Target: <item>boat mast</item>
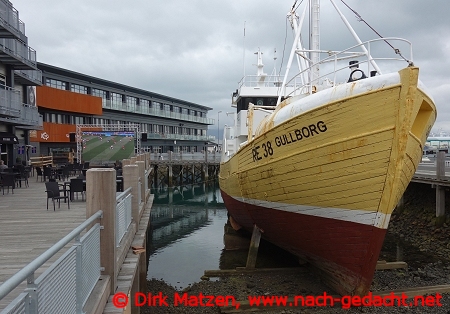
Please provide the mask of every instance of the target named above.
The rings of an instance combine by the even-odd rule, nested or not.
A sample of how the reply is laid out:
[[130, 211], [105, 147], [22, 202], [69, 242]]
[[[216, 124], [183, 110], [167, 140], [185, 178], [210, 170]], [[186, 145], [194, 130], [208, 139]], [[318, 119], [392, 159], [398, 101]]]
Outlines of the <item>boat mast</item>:
[[[286, 71], [283, 78], [282, 87], [281, 93], [279, 94], [276, 106], [280, 105], [282, 95], [285, 93], [286, 85], [287, 80], [294, 56], [296, 53], [297, 47], [297, 43], [299, 43], [301, 31], [301, 27], [299, 27], [303, 24], [303, 20], [305, 15], [305, 11], [303, 15], [295, 32], [294, 43], [293, 43], [288, 62], [287, 61]], [[288, 15], [290, 20], [294, 23], [296, 22], [295, 13], [294, 9], [292, 8]]]
[[[287, 16], [291, 24], [291, 26], [294, 32], [294, 34], [297, 34], [298, 29], [301, 29], [302, 27], [306, 12], [307, 7], [306, 6], [304, 10], [300, 21], [296, 13], [294, 12]], [[302, 86], [303, 85], [307, 84], [308, 80], [308, 73], [304, 71], [308, 68], [308, 66], [306, 62], [305, 56], [300, 57], [297, 53], [296, 56], [299, 69], [301, 73], [300, 77], [301, 81]], [[302, 41], [299, 39], [296, 44], [297, 44], [296, 49], [302, 52], [303, 48]]]
[[267, 74], [263, 72], [264, 65], [262, 61], [262, 53], [259, 48], [258, 50], [259, 51], [255, 53], [257, 56], [257, 86], [260, 88], [264, 87], [265, 83], [265, 80], [267, 76]]
[[317, 85], [319, 76], [319, 65], [320, 57], [319, 53], [320, 49], [320, 26], [319, 28], [320, 22], [320, 0], [310, 0], [310, 37], [310, 47], [311, 53], [310, 58], [312, 63], [311, 74], [311, 83], [315, 82]]

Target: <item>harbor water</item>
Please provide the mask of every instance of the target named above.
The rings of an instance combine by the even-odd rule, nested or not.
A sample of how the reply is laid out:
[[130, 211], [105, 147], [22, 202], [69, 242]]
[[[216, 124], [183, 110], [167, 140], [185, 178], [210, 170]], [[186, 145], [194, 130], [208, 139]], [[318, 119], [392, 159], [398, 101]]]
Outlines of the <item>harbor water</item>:
[[[201, 280], [205, 270], [232, 269], [246, 264], [247, 254], [246, 249], [236, 250], [225, 250], [224, 239], [224, 227], [228, 219], [226, 210], [222, 200], [217, 181], [206, 184], [181, 186], [173, 188], [165, 188], [152, 191], [155, 196], [151, 214], [151, 229], [149, 233], [149, 263], [147, 279], [161, 279], [178, 289], [182, 289]], [[404, 261], [413, 266], [419, 267], [422, 262], [433, 260], [432, 256], [427, 255], [405, 241], [388, 233], [379, 259], [389, 261]], [[297, 258], [269, 243], [262, 240], [258, 254], [256, 267], [292, 267], [297, 266]]]

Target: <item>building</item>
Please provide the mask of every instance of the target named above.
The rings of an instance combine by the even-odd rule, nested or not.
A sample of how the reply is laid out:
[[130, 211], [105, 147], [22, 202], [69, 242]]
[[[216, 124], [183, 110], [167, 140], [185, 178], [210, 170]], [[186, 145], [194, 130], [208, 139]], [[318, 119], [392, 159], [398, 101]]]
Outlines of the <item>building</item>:
[[66, 151], [77, 151], [77, 145], [75, 135], [77, 131], [77, 126], [117, 126], [117, 130], [124, 130], [131, 126], [137, 125], [139, 134], [137, 140], [141, 151], [158, 152], [199, 152], [203, 150], [210, 139], [207, 135], [208, 125], [214, 124], [214, 119], [207, 119], [207, 112], [212, 108], [117, 83], [71, 71], [46, 64], [38, 63], [38, 67], [42, 72], [42, 86], [37, 87], [37, 101], [39, 112], [43, 118], [43, 128], [32, 133], [30, 139], [32, 145], [37, 147], [36, 155], [52, 155]]
[[33, 152], [30, 145], [29, 130], [38, 130], [42, 128], [43, 121], [38, 112], [35, 100], [35, 86], [42, 85], [42, 72], [37, 68], [36, 51], [27, 45], [28, 39], [25, 34], [25, 24], [19, 18], [19, 12], [13, 7], [12, 3], [6, 0], [0, 0], [0, 157], [7, 165], [12, 166], [15, 162], [17, 157], [21, 157], [26, 161], [29, 153]]

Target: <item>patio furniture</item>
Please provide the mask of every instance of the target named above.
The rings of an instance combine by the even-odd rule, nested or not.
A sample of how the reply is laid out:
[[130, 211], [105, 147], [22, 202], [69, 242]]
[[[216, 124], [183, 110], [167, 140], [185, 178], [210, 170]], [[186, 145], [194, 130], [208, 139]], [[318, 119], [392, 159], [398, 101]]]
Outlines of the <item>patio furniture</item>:
[[44, 179], [44, 177], [42, 169], [39, 167], [34, 168], [36, 169], [37, 176], [36, 174], [37, 179], [36, 182], [37, 182], [40, 175], [41, 179], [41, 183]]
[[71, 200], [73, 200], [74, 194], [75, 193], [77, 193], [77, 200], [78, 198], [78, 193], [81, 193], [82, 197], [83, 202], [84, 201], [85, 185], [84, 187], [83, 179], [74, 178], [70, 180], [70, 190]]
[[2, 191], [4, 196], [4, 190], [6, 186], [8, 189], [8, 195], [9, 193], [9, 187], [13, 188], [12, 189], [12, 194], [14, 194], [14, 190], [16, 182], [15, 181], [15, 174], [13, 173], [3, 173], [2, 176]]
[[18, 170], [20, 171], [16, 173], [16, 184], [20, 187], [22, 187], [22, 181], [24, 182], [24, 186], [27, 187], [29, 186], [28, 180], [29, 176], [29, 170], [23, 167]]
[[[46, 187], [47, 199], [47, 211], [48, 209], [48, 200], [52, 198], [54, 209], [55, 212], [55, 200], [58, 201], [58, 208], [60, 208], [60, 201], [62, 198], [65, 202], [67, 198], [68, 209], [70, 209], [70, 198], [64, 186], [59, 185], [57, 182], [45, 182]], [[61, 191], [60, 187], [63, 187]], [[63, 192], [63, 195], [61, 195], [61, 192]]]

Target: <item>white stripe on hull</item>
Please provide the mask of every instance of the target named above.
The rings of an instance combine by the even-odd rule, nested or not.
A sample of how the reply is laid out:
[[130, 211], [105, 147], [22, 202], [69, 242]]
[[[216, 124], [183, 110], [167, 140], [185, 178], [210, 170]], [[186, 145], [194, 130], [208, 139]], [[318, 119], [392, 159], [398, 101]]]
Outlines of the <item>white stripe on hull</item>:
[[336, 208], [327, 208], [316, 206], [299, 205], [273, 202], [239, 197], [232, 197], [237, 201], [253, 205], [272, 209], [279, 210], [306, 215], [315, 216], [323, 218], [327, 218], [351, 222], [373, 226], [383, 229], [387, 229], [390, 220], [391, 214], [384, 214], [379, 212], [350, 209]]

